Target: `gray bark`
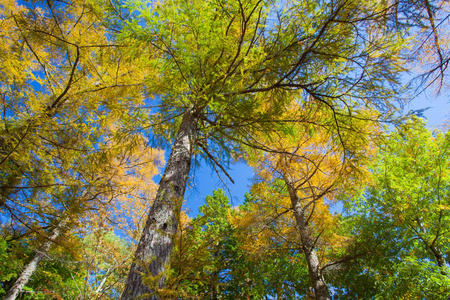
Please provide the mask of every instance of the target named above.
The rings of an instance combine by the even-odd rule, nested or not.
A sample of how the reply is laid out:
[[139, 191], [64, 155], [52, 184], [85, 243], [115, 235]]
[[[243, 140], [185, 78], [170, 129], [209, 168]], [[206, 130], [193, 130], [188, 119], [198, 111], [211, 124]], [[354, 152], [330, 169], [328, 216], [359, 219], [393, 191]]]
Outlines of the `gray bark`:
[[[154, 203], [150, 211], [135, 254], [135, 260], [131, 266], [121, 300], [144, 299], [159, 299], [155, 289], [164, 287], [165, 272], [168, 267], [173, 246], [173, 238], [177, 230], [179, 216], [189, 174], [193, 152], [198, 120], [193, 109], [188, 109], [184, 115], [174, 143], [171, 154], [162, 178], [159, 187]], [[143, 282], [143, 276], [147, 281]]]
[[47, 254], [51, 246], [56, 238], [60, 235], [62, 228], [66, 223], [63, 219], [59, 225], [54, 228], [51, 235], [41, 246], [34, 257], [25, 267], [22, 272], [6, 295], [4, 300], [15, 300], [17, 296], [22, 290], [28, 282], [35, 271], [39, 263]]
[[329, 300], [331, 299], [328, 287], [323, 276], [320, 264], [315, 247], [315, 239], [309, 227], [304, 208], [294, 188], [285, 180], [288, 187], [290, 197], [293, 208], [294, 217], [295, 217], [298, 230], [299, 230], [302, 244], [302, 249], [306, 259], [311, 280], [314, 288], [315, 296], [317, 300]]

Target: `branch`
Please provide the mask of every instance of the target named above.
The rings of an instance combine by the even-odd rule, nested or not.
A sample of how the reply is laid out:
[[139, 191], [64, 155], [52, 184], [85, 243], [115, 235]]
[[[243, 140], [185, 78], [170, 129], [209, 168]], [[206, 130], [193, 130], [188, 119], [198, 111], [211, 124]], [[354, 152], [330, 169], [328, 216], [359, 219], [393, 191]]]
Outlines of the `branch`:
[[54, 109], [65, 101], [61, 101], [61, 99], [66, 95], [70, 88], [73, 80], [74, 74], [78, 64], [80, 57], [80, 49], [78, 45], [74, 45], [76, 48], [76, 58], [73, 66], [71, 72], [70, 76], [65, 89], [64, 90], [56, 99], [53, 103], [48, 109], [49, 111], [54, 110]]
[[235, 184], [234, 180], [231, 177], [227, 172], [223, 166], [218, 162], [217, 161], [213, 156], [208, 150], [204, 144], [200, 143], [198, 143], [200, 147], [201, 147], [204, 152], [213, 163], [218, 166], [221, 170], [228, 178], [233, 184]]

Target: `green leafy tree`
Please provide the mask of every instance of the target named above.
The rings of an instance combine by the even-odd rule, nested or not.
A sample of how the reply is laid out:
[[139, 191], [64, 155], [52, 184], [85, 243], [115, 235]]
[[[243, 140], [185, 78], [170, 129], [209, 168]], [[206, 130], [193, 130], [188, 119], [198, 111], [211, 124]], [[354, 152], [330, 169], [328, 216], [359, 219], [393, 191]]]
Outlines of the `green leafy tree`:
[[374, 179], [354, 208], [350, 210], [353, 219], [354, 231], [367, 255], [362, 257], [358, 264], [353, 264], [353, 272], [347, 273], [350, 284], [344, 282], [342, 292], [347, 293], [345, 286], [355, 286], [357, 291], [358, 279], [372, 277], [372, 295], [381, 299], [419, 299], [426, 298], [441, 299], [449, 297], [449, 269], [448, 258], [449, 232], [447, 226], [450, 216], [448, 191], [450, 182], [449, 171], [449, 134], [437, 131], [431, 132], [420, 118], [413, 118], [385, 136], [376, 159], [372, 165]]
[[166, 292], [182, 299], [225, 299], [246, 298], [250, 296], [245, 288], [246, 280], [239, 275], [239, 266], [243, 261], [243, 253], [240, 248], [236, 235], [236, 228], [232, 225], [230, 217], [236, 213], [231, 207], [228, 199], [222, 190], [215, 190], [211, 196], [207, 196], [204, 204], [199, 208], [200, 214], [192, 220], [187, 219], [185, 215], [176, 239], [176, 245], [169, 282], [165, 290]]
[[[8, 289], [20, 275], [24, 273], [22, 266], [29, 269], [30, 261], [36, 261], [39, 254], [43, 255], [38, 262], [39, 266], [35, 268], [25, 286], [17, 294], [15, 299], [117, 299], [122, 291], [124, 280], [131, 257], [134, 245], [117, 236], [113, 233], [98, 228], [85, 237], [75, 235], [63, 234], [51, 241], [45, 240], [41, 243], [40, 249], [35, 249], [36, 242], [32, 239], [24, 240], [14, 243], [10, 241], [1, 253], [5, 260], [0, 263], [0, 268], [4, 268], [8, 271], [2, 279], [2, 288]], [[45, 242], [50, 242], [51, 246], [45, 252], [41, 252]], [[11, 297], [10, 292], [5, 296], [7, 290], [2, 290], [0, 296]]]

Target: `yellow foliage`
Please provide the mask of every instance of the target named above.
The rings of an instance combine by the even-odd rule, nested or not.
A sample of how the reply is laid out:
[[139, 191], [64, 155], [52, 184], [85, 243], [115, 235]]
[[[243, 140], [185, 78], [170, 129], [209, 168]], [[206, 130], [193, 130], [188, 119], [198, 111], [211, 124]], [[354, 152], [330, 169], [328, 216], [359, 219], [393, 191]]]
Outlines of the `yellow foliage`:
[[[250, 209], [240, 217], [233, 220], [234, 224], [242, 229], [242, 242], [247, 252], [255, 253], [266, 251], [272, 251], [269, 246], [275, 239], [286, 246], [301, 249], [302, 244], [293, 212], [294, 201], [286, 188], [287, 185], [294, 191], [308, 222], [307, 226], [317, 240], [315, 246], [322, 264], [326, 263], [328, 259], [326, 253], [333, 253], [349, 241], [348, 237], [339, 235], [336, 230], [339, 226], [339, 215], [330, 213], [329, 203], [333, 203], [337, 195], [343, 191], [350, 194], [359, 190], [370, 178], [366, 163], [374, 153], [376, 149], [369, 138], [378, 135], [378, 125], [371, 121], [371, 111], [359, 112], [360, 118], [351, 120], [344, 124], [337, 125], [332, 112], [312, 103], [307, 109], [294, 100], [286, 109], [284, 119], [294, 120], [285, 135], [279, 133], [275, 136], [260, 136], [259, 143], [265, 147], [266, 151], [248, 149], [247, 160], [254, 169], [262, 182], [253, 185], [251, 193], [257, 200], [249, 205]], [[316, 120], [316, 122], [301, 123], [303, 119]]]

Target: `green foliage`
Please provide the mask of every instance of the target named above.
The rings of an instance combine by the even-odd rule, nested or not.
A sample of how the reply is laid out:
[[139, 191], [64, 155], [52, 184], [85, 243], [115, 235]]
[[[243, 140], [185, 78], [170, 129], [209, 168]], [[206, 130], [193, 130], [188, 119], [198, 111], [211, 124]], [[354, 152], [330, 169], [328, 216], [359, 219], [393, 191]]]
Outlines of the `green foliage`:
[[[78, 264], [74, 262], [72, 254], [53, 251], [47, 254], [46, 259], [40, 263], [40, 267], [32, 276], [31, 280], [24, 290], [19, 299], [75, 299], [77, 295], [77, 284], [82, 283], [81, 271]], [[1, 284], [0, 297], [3, 297], [13, 284], [18, 275], [22, 272], [22, 268], [35, 256], [36, 246], [33, 240], [22, 239], [21, 241], [12, 239], [10, 235], [2, 238], [0, 269], [5, 269], [0, 279]]]
[[[254, 215], [261, 212], [249, 194], [245, 205], [234, 208], [230, 208], [229, 201], [222, 190], [216, 190], [213, 195], [206, 197], [206, 203], [200, 209], [200, 214], [192, 220], [186, 220], [182, 223], [176, 242], [176, 247], [166, 288], [163, 292], [169, 297], [181, 299], [261, 299], [269, 295], [273, 297], [283, 297], [287, 299], [296, 299], [308, 289], [308, 271], [303, 258], [303, 254], [295, 243], [286, 241], [281, 235], [286, 229], [284, 223], [285, 217], [271, 223], [272, 229], [265, 228], [267, 219], [258, 219], [251, 221]], [[272, 231], [277, 231], [278, 235]]]
[[[132, 245], [126, 243], [123, 239], [111, 232], [103, 232], [99, 231], [82, 238], [74, 236], [65, 238], [65, 243], [52, 248], [41, 262], [25, 288], [19, 299], [117, 299], [123, 287], [124, 280], [131, 257]], [[2, 240], [0, 251], [1, 259], [0, 270], [5, 270], [1, 275], [1, 285], [0, 296], [4, 296], [22, 269], [35, 255], [33, 240], [26, 244], [23, 239], [21, 242]]]
[[[11, 281], [17, 276], [19, 271], [18, 266], [18, 260], [16, 256], [11, 254], [11, 250], [9, 249], [7, 240], [3, 236], [0, 240], [0, 284], [1, 282], [0, 289], [0, 296], [4, 296], [10, 286]], [[15, 264], [11, 263], [13, 261], [17, 262]], [[15, 257], [12, 260], [11, 257]]]
[[386, 299], [399, 299], [446, 298], [450, 293], [448, 288], [449, 278], [448, 249], [450, 235], [446, 225], [450, 221], [449, 198], [450, 177], [449, 172], [450, 160], [449, 135], [438, 131], [430, 132], [421, 119], [413, 118], [384, 138], [373, 166], [374, 181], [368, 188], [351, 214], [355, 221], [353, 231], [361, 245], [366, 244], [359, 250], [366, 255], [357, 269], [361, 274], [353, 274], [361, 277], [372, 276], [376, 279], [372, 292], [375, 298]]
[[190, 221], [181, 222], [181, 227], [176, 243], [176, 250], [172, 262], [172, 278], [168, 278], [168, 289], [174, 288], [174, 293], [182, 299], [212, 298], [216, 295], [227, 295], [228, 299], [234, 299], [240, 296], [248, 295], [246, 282], [242, 276], [242, 254], [236, 235], [236, 230], [230, 222], [229, 217], [233, 214], [228, 199], [222, 190], [216, 190], [213, 195], [206, 197], [204, 205], [199, 208], [200, 215]]

